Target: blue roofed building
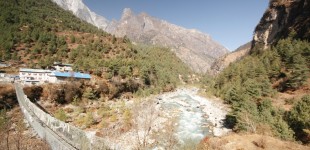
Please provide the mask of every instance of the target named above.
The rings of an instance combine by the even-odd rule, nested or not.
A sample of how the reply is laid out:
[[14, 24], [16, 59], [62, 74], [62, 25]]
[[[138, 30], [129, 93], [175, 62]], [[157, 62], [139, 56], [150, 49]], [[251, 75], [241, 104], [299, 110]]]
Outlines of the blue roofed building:
[[57, 83], [64, 82], [70, 80], [90, 80], [91, 78], [90, 74], [77, 72], [71, 72], [73, 71], [68, 72], [52, 71], [50, 70], [36, 69], [20, 68], [19, 76], [21, 81], [25, 84], [33, 84], [52, 83]]
[[51, 82], [56, 83], [56, 82], [60, 82], [67, 81], [71, 79], [76, 80], [90, 80], [91, 78], [90, 74], [83, 73], [77, 72], [64, 72], [54, 71], [50, 74], [51, 80]]

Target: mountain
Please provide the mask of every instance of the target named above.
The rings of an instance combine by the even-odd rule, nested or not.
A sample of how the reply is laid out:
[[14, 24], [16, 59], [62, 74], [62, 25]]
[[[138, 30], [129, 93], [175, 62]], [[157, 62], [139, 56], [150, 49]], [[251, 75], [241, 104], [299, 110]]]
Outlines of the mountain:
[[[206, 77], [204, 82], [206, 91], [222, 98], [226, 103], [231, 105], [231, 112], [226, 117], [226, 125], [238, 132], [243, 131], [265, 135], [271, 135], [279, 138], [283, 140], [294, 140], [303, 142], [305, 145], [310, 143], [310, 121], [308, 115], [310, 112], [310, 103], [310, 80], [309, 76], [310, 64], [310, 44], [309, 42], [310, 16], [309, 0], [271, 0], [268, 8], [261, 19], [255, 30], [251, 49], [248, 55], [239, 60], [232, 63], [225, 68], [214, 78]], [[261, 140], [260, 144], [255, 144], [257, 147], [261, 144], [261, 148], [267, 149], [268, 143]], [[278, 148], [273, 145], [272, 149]], [[224, 63], [226, 58], [224, 56]], [[219, 68], [222, 66], [215, 66]]]
[[182, 61], [189, 65], [194, 71], [199, 72], [205, 72], [209, 69], [212, 62], [217, 58], [227, 53], [229, 51], [224, 47], [216, 42], [208, 35], [193, 29], [186, 29], [182, 27], [169, 23], [169, 22], [152, 17], [145, 13], [141, 13], [136, 16], [129, 8], [125, 8], [122, 16], [119, 21], [113, 21], [107, 27], [106, 31], [117, 36], [118, 37], [122, 37], [126, 36], [133, 41], [139, 43], [159, 45], [163, 46], [170, 47]]
[[310, 4], [309, 0], [270, 0], [269, 7], [264, 14], [259, 23], [255, 29], [253, 38], [252, 47], [259, 46], [265, 49], [272, 44], [275, 44], [280, 39], [288, 37], [290, 33], [294, 32], [293, 37], [310, 41]]
[[88, 22], [88, 23], [92, 24], [97, 27], [101, 29], [105, 29], [107, 26], [109, 22], [107, 19], [102, 16], [98, 15], [90, 10], [82, 1], [83, 0], [51, 0], [53, 1], [59, 5], [62, 8], [66, 10], [72, 11], [74, 15], [78, 16], [81, 19]]
[[249, 54], [251, 47], [251, 42], [249, 42], [241, 46], [232, 52], [229, 53], [219, 58], [212, 63], [211, 68], [211, 72], [212, 74], [216, 74], [220, 72], [230, 64], [241, 59], [247, 55]]
[[158, 45], [171, 48], [179, 58], [196, 72], [208, 72], [213, 61], [228, 52], [226, 48], [216, 42], [208, 35], [193, 29], [187, 29], [170, 23], [166, 21], [155, 18], [143, 13], [136, 15], [129, 9], [124, 9], [123, 15], [119, 21], [114, 20], [110, 22], [105, 18], [94, 13], [80, 0], [52, 0], [64, 9], [72, 11], [77, 17], [90, 23], [107, 32], [115, 35], [118, 37], [122, 37], [127, 36], [131, 40], [137, 43]]
[[[13, 70], [17, 72], [18, 67], [35, 68], [46, 68], [52, 65], [54, 61], [66, 63], [70, 63], [74, 65], [74, 70], [88, 72], [99, 81], [106, 82], [110, 90], [106, 96], [113, 98], [127, 92], [135, 93], [139, 89], [140, 94], [147, 90], [152, 91], [152, 93], [170, 90], [180, 83], [179, 76], [187, 76], [192, 74], [192, 70], [170, 50], [163, 47], [134, 45], [126, 38], [118, 38], [81, 19], [78, 18], [69, 11], [64, 10], [50, 0], [28, 0], [26, 1], [0, 1], [0, 59], [4, 61], [8, 64], [12, 64], [8, 71]], [[80, 3], [72, 3], [72, 5], [76, 5]]]

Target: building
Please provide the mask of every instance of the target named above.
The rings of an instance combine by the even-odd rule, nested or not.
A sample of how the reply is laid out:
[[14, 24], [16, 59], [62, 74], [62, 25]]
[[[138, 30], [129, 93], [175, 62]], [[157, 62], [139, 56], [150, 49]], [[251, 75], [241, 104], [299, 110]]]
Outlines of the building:
[[84, 79], [85, 80], [90, 80], [91, 78], [91, 76], [89, 74], [77, 72], [65, 72], [46, 70], [40, 69], [36, 69], [20, 68], [19, 77], [21, 82], [25, 84], [35, 84], [52, 83], [56, 83], [63, 82], [67, 81], [71, 79], [76, 80]]
[[65, 64], [58, 62], [54, 62], [53, 67], [54, 69], [55, 67], [55, 70], [63, 72], [68, 72], [72, 71], [72, 69], [73, 65], [71, 64]]
[[77, 72], [65, 72], [53, 71], [50, 76], [50, 80], [52, 83], [63, 82], [70, 80], [90, 80], [91, 78], [91, 76], [89, 74]]
[[50, 75], [52, 71], [50, 70], [36, 69], [20, 68], [19, 76], [21, 81], [25, 82], [23, 83], [28, 83], [35, 84], [49, 82], [50, 78]]

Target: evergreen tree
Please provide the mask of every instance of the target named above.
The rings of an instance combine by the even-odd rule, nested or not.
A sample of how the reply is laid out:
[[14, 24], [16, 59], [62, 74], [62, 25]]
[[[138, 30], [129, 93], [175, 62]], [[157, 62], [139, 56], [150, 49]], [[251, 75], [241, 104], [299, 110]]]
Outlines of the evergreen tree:
[[[288, 122], [293, 130], [295, 131], [296, 135], [297, 138], [302, 139], [304, 139], [301, 137], [309, 136], [309, 134], [305, 133], [305, 130], [309, 130], [310, 128], [310, 95], [306, 95], [296, 104], [288, 114], [287, 116], [288, 120]], [[305, 138], [303, 142], [309, 143], [310, 141], [310, 139]]]

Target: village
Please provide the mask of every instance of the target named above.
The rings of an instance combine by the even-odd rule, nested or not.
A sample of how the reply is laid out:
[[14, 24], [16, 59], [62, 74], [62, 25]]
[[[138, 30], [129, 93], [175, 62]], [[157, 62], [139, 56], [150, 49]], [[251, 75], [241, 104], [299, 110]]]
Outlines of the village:
[[[11, 83], [15, 82], [19, 82], [25, 85], [38, 85], [46, 83], [60, 83], [65, 82], [71, 80], [90, 80], [91, 78], [90, 74], [86, 73], [78, 72], [73, 71], [72, 66], [73, 68], [73, 64], [67, 64], [59, 62], [54, 62], [52, 66], [48, 67], [50, 69], [41, 69], [23, 68], [19, 68], [19, 73], [17, 74], [7, 74], [3, 72], [0, 72], [0, 82], [11, 82]], [[2, 67], [8, 67], [11, 65], [7, 64], [1, 63]]]

